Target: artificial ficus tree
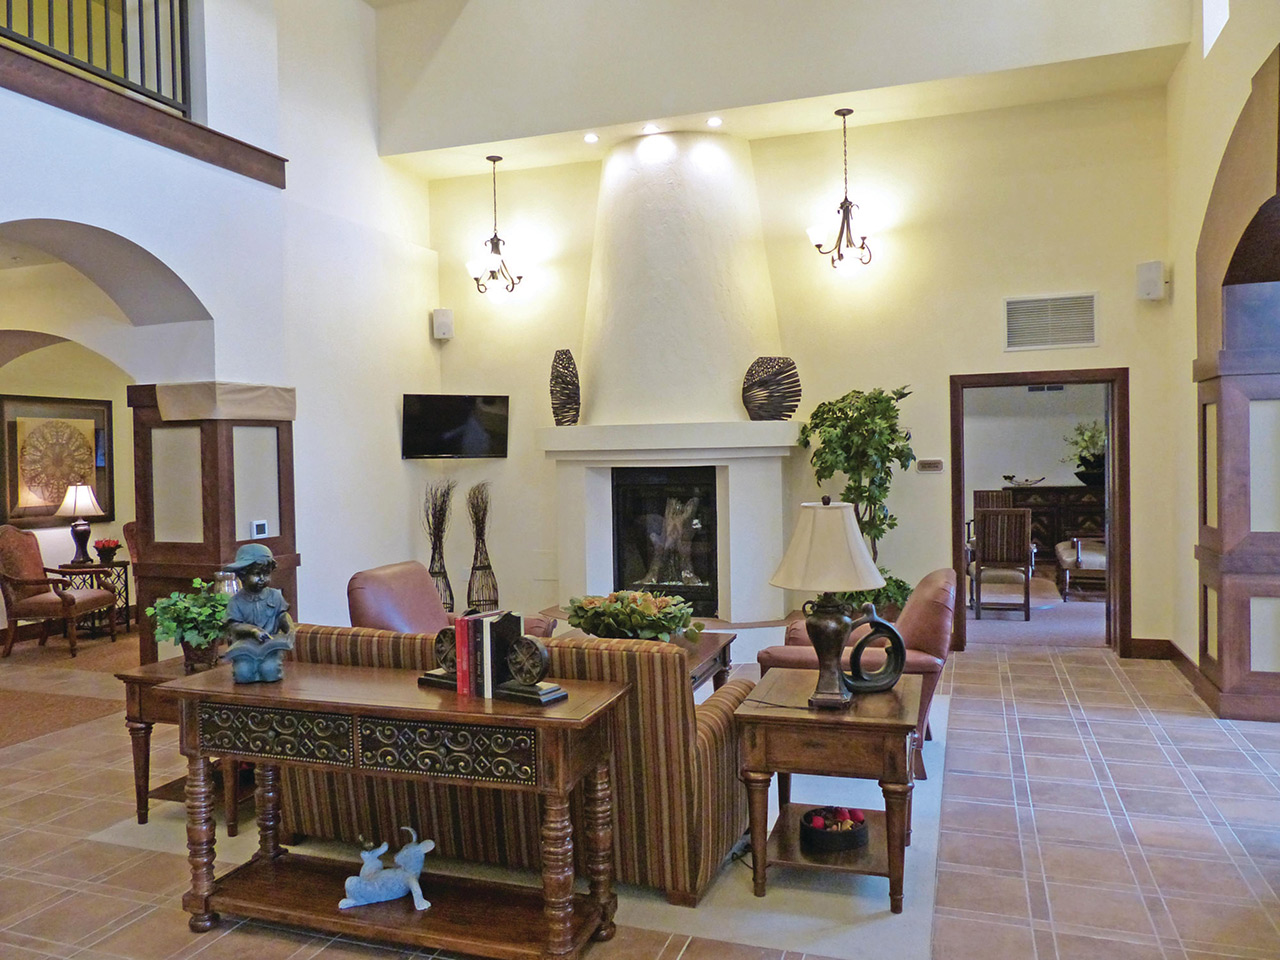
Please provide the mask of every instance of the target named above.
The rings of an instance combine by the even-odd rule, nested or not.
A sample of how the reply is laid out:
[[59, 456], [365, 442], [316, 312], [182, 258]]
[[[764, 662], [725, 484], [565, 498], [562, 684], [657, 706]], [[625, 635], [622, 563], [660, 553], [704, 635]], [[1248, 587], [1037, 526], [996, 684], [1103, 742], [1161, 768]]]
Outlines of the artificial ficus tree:
[[895, 464], [905, 470], [917, 459], [910, 445], [911, 434], [900, 425], [898, 404], [911, 392], [905, 386], [889, 391], [879, 388], [867, 391], [853, 390], [838, 399], [820, 403], [801, 427], [799, 442], [803, 448], [814, 447], [810, 460], [819, 484], [840, 473], [848, 479], [840, 497], [853, 505], [860, 529], [870, 542], [873, 559], [878, 557], [877, 542], [899, 522], [886, 506]]

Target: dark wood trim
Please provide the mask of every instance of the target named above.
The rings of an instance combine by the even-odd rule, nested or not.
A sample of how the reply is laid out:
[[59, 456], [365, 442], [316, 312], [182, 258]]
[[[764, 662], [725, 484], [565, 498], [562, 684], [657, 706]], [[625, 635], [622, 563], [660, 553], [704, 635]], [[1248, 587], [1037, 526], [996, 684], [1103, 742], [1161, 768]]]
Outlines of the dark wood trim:
[[1164, 660], [1173, 660], [1180, 651], [1172, 641], [1161, 638], [1144, 638], [1132, 637], [1131, 642], [1131, 649], [1133, 658]]
[[285, 189], [285, 158], [151, 105], [146, 102], [5, 46], [0, 46], [0, 86], [55, 107], [113, 128], [147, 141], [277, 188]]
[[[952, 375], [950, 379], [952, 561], [957, 577], [958, 590], [963, 590], [965, 572], [963, 531], [966, 512], [964, 500], [964, 390], [969, 388], [1053, 384], [1079, 384], [1104, 383], [1108, 385], [1108, 418], [1109, 429], [1106, 485], [1108, 564], [1107, 592], [1108, 596], [1107, 640], [1121, 658], [1136, 657], [1132, 639], [1131, 569], [1129, 380], [1128, 367]], [[967, 635], [966, 617], [958, 616], [955, 620], [952, 649], [965, 650]]]

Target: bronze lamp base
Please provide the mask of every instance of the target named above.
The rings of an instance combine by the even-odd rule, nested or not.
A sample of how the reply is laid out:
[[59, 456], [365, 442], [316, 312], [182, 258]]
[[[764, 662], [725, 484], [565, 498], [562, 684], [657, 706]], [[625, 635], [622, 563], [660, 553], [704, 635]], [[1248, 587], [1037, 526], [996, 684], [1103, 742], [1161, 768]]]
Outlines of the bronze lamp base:
[[[808, 702], [812, 709], [848, 708], [853, 693], [872, 693], [892, 689], [905, 667], [905, 644], [893, 626], [877, 617], [873, 603], [862, 605], [863, 616], [854, 621], [852, 605], [840, 602], [833, 593], [825, 592], [819, 598], [804, 603], [808, 636], [818, 656], [818, 678], [816, 687]], [[869, 674], [863, 671], [861, 665], [862, 654], [871, 642], [883, 637], [887, 642], [885, 663], [879, 670]], [[853, 628], [870, 624], [870, 630], [859, 639], [850, 656], [850, 673], [846, 674], [840, 668], [840, 658]]]

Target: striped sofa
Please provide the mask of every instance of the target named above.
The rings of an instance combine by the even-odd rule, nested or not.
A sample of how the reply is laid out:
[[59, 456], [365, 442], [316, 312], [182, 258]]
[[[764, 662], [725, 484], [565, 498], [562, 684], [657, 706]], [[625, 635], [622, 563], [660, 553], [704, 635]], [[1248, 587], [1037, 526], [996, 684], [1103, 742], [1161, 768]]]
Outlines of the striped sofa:
[[[746, 794], [738, 779], [738, 743], [732, 714], [754, 686], [750, 680], [731, 681], [700, 705], [693, 703], [686, 652], [658, 641], [565, 637], [548, 640], [551, 678], [624, 681], [631, 684], [616, 733], [612, 765], [615, 859], [618, 881], [661, 889], [671, 903], [694, 906], [747, 826]], [[437, 784], [429, 780], [401, 781], [286, 767], [283, 771], [283, 827], [288, 833], [349, 841], [398, 842], [398, 826], [409, 825], [436, 841], [441, 856], [533, 870], [539, 868], [540, 813], [535, 795], [521, 792]], [[426, 669], [434, 667], [431, 636], [358, 628], [299, 625], [292, 657], [306, 662]], [[574, 824], [583, 823], [581, 786], [572, 799]], [[586, 871], [583, 844], [574, 844], [580, 874]]]

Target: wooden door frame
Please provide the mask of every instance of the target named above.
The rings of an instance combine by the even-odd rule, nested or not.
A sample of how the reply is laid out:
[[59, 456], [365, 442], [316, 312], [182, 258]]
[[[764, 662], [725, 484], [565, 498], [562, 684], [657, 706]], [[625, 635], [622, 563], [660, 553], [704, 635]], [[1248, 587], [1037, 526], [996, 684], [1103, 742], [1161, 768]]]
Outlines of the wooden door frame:
[[[1130, 526], [1129, 371], [1127, 367], [957, 375], [950, 376], [951, 460], [951, 513], [952, 555], [961, 605], [966, 572], [964, 530], [965, 509], [964, 436], [964, 391], [969, 388], [1058, 384], [1071, 385], [1105, 383], [1111, 388], [1107, 391], [1106, 519], [1108, 563], [1107, 593], [1108, 597], [1107, 642], [1123, 658], [1135, 656], [1131, 619], [1131, 531]], [[966, 616], [955, 617], [952, 649], [965, 650], [967, 629]]]

